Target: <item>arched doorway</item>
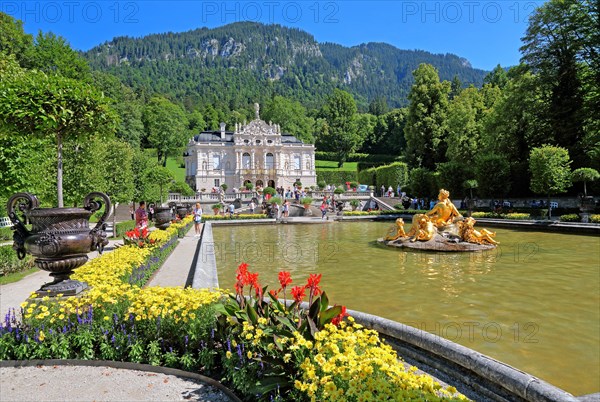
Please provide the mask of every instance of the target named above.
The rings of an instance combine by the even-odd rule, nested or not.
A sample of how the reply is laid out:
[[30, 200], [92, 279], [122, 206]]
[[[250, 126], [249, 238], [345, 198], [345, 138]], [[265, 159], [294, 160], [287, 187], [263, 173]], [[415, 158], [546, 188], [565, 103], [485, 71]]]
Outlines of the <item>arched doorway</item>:
[[255, 185], [257, 186], [255, 187], [263, 187], [264, 184], [262, 180], [257, 180]]
[[275, 184], [274, 180], [269, 180], [268, 182], [268, 186], [274, 188], [275, 188]]

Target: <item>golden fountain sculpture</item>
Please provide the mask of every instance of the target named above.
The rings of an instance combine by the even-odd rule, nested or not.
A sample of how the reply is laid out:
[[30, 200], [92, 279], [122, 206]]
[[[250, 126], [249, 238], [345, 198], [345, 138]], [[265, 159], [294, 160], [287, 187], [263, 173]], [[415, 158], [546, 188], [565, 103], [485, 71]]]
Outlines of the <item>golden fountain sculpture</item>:
[[[412, 221], [412, 228], [406, 233], [404, 229], [404, 222], [402, 218], [397, 219], [394, 225], [380, 242], [393, 246], [444, 251], [474, 251], [492, 248], [499, 244], [494, 238], [496, 234], [484, 228], [480, 231], [473, 229], [476, 222], [472, 217], [464, 218], [451, 201], [447, 190], [441, 189], [438, 196], [438, 202], [431, 210], [424, 214], [415, 214]], [[425, 245], [410, 245], [415, 242], [432, 243]], [[473, 243], [485, 247], [472, 247]]]

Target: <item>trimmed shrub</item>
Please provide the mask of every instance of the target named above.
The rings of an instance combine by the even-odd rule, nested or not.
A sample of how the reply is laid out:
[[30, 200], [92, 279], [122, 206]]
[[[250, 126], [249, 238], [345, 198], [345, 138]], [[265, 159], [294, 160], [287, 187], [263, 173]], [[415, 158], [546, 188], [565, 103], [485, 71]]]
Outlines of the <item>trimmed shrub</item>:
[[338, 184], [355, 181], [358, 181], [358, 177], [357, 172], [345, 171], [333, 171], [321, 170], [317, 169], [317, 182], [323, 181], [329, 184]]
[[600, 214], [595, 214], [590, 216], [590, 222], [593, 223], [600, 223]]
[[19, 260], [15, 251], [10, 244], [4, 246], [0, 246], [0, 276], [4, 276], [8, 274], [19, 272], [32, 268], [34, 265], [34, 259], [31, 255], [27, 254], [23, 260]]
[[581, 217], [579, 215], [575, 214], [566, 214], [560, 216], [560, 221], [563, 222], [579, 222], [581, 221]]
[[[354, 162], [389, 163], [401, 160], [401, 157], [394, 155], [372, 154], [355, 153], [351, 153], [346, 160], [346, 162]], [[332, 161], [337, 161], [337, 155], [333, 152], [315, 151], [315, 160]]]
[[125, 221], [117, 223], [115, 229], [115, 237], [119, 238], [123, 236], [125, 232], [133, 230], [135, 227], [135, 220], [127, 220], [129, 221]]

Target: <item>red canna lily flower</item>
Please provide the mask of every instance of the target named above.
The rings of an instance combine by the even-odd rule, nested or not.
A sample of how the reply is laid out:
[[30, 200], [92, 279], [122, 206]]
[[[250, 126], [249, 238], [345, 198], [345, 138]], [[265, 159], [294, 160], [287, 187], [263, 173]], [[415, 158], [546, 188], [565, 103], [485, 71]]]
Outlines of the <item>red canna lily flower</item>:
[[280, 273], [279, 271], [278, 278], [282, 289], [286, 288], [286, 286], [292, 283], [291, 275], [290, 272], [285, 271], [281, 271]]
[[345, 306], [341, 306], [342, 308], [342, 312], [337, 316], [333, 318], [331, 322], [332, 324], [337, 326], [343, 321], [344, 317], [349, 316], [349, 315], [346, 310], [346, 308]]
[[291, 291], [292, 295], [295, 301], [299, 303], [304, 299], [305, 295], [305, 287], [303, 286], [296, 286], [291, 289]]
[[258, 280], [258, 273], [248, 273], [247, 278], [247, 284], [256, 289], [259, 287]]
[[323, 292], [322, 291], [320, 287], [318, 286], [320, 282], [322, 275], [323, 274], [310, 274], [307, 283], [306, 287], [310, 288], [311, 296], [316, 296]]
[[274, 297], [277, 298], [279, 293], [280, 292], [273, 289], [268, 292]]

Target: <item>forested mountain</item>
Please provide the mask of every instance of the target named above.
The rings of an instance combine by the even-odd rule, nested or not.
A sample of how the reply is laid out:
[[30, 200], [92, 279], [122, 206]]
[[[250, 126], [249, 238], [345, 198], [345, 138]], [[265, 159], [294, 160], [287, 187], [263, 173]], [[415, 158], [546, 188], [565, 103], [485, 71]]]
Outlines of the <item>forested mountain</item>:
[[319, 106], [335, 87], [351, 92], [362, 109], [372, 100], [384, 96], [391, 107], [405, 106], [413, 78], [411, 73], [422, 63], [428, 63], [437, 68], [441, 79], [450, 81], [456, 76], [465, 86], [469, 84], [481, 85], [486, 72], [472, 68], [467, 60], [451, 54], [442, 55], [419, 51], [401, 50], [384, 43], [370, 43], [348, 48], [334, 43], [318, 43], [312, 35], [298, 29], [248, 22], [240, 22], [213, 29], [203, 28], [181, 33], [170, 33], [155, 34], [140, 38], [117, 37], [84, 53], [93, 68], [109, 72], [119, 77], [124, 83], [145, 92], [169, 95], [191, 106], [200, 102], [227, 105], [231, 110], [277, 94], [298, 100], [308, 106]]

